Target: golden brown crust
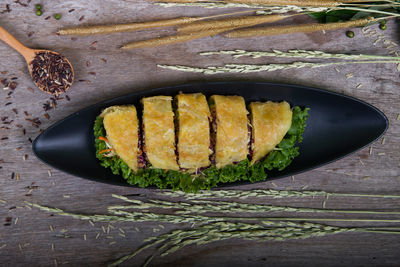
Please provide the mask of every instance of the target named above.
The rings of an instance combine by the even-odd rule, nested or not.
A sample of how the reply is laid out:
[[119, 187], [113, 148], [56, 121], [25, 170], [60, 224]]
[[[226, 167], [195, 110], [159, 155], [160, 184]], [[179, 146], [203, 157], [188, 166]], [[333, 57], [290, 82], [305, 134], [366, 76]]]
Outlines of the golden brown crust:
[[181, 168], [187, 169], [192, 172], [199, 168], [206, 167], [210, 165], [209, 157], [210, 153], [210, 134], [209, 123], [210, 113], [207, 101], [204, 95], [199, 93], [194, 94], [180, 94], [176, 96], [177, 106], [177, 111], [179, 115], [178, 122], [179, 127], [178, 136], [178, 145], [177, 143], [179, 164]]
[[252, 138], [254, 141], [252, 145], [253, 153], [251, 164], [252, 164], [264, 157], [278, 145], [284, 137], [291, 126], [292, 118], [292, 111], [289, 104], [285, 101], [278, 103], [269, 101], [264, 103], [258, 102], [253, 102], [249, 105], [251, 114]]
[[177, 170], [179, 170], [176, 159], [175, 150], [174, 114], [172, 110], [172, 97], [168, 96], [155, 96], [142, 99], [143, 109], [143, 123], [145, 131], [144, 135], [145, 139], [146, 151], [147, 158], [154, 168]]
[[249, 139], [247, 125], [248, 125], [246, 105], [243, 97], [237, 96], [228, 96], [214, 95], [209, 99], [214, 103], [216, 114], [217, 131], [216, 132], [215, 159], [216, 167], [221, 168], [227, 165], [247, 159], [248, 149], [248, 145]]
[[107, 139], [117, 155], [134, 171], [136, 172], [138, 168], [138, 120], [135, 106], [132, 105], [128, 106], [113, 106], [105, 109], [100, 116], [103, 117], [103, 122], [107, 135]]

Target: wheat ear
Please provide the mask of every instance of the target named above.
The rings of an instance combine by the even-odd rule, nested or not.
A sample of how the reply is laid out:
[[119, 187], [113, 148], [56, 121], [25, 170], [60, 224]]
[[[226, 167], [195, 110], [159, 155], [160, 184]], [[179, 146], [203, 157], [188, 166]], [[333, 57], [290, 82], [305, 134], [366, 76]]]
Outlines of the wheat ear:
[[229, 28], [233, 29], [237, 28], [253, 26], [258, 24], [275, 22], [283, 19], [289, 17], [288, 15], [264, 15], [256, 16], [252, 15], [250, 16], [243, 16], [231, 18], [227, 18], [214, 20], [198, 21], [184, 25], [178, 26], [178, 32], [185, 33], [191, 33], [204, 31], [216, 29], [221, 28]]
[[193, 40], [203, 38], [209, 36], [213, 36], [231, 30], [231, 28], [217, 28], [219, 29], [214, 29], [197, 33], [180, 34], [162, 37], [146, 40], [129, 43], [121, 47], [123, 49], [130, 49], [150, 47], [156, 47], [166, 45], [174, 44]]
[[154, 21], [131, 23], [123, 24], [105, 25], [83, 26], [66, 28], [58, 31], [58, 34], [63, 35], [78, 35], [83, 36], [97, 34], [106, 34], [120, 32], [124, 32], [142, 30], [152, 28], [172, 26], [175, 26], [199, 20], [201, 18], [189, 17], [182, 17], [180, 18], [169, 19], [163, 20]]
[[358, 20], [344, 22], [328, 23], [327, 24], [317, 23], [297, 25], [280, 26], [266, 27], [261, 27], [245, 29], [241, 29], [235, 30], [227, 34], [226, 33], [226, 37], [233, 38], [241, 38], [259, 36], [268, 36], [285, 34], [300, 33], [308, 33], [318, 31], [322, 31], [335, 30], [345, 28], [355, 27], [362, 26], [366, 25], [372, 21], [372, 19], [360, 19]]
[[[285, 6], [290, 5], [302, 7], [306, 7], [310, 6], [315, 7], [333, 7], [340, 6], [341, 2], [330, 0], [324, 0], [326, 1], [318, 0], [225, 0], [221, 3], [230, 3], [251, 4], [271, 6]], [[167, 2], [180, 3], [197, 3], [206, 2], [208, 1], [190, 0], [162, 0], [157, 2], [162, 2], [169, 3]]]

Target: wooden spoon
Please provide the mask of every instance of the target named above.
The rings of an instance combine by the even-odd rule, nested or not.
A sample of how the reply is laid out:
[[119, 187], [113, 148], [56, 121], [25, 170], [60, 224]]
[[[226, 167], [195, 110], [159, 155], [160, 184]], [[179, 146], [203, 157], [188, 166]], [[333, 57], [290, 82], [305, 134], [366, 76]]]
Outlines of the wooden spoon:
[[[18, 52], [25, 58], [28, 68], [30, 74], [34, 82], [38, 88], [47, 93], [57, 95], [67, 91], [73, 82], [74, 78], [74, 71], [72, 65], [67, 58], [56, 52], [48, 50], [38, 49], [32, 49], [25, 46], [21, 43], [12, 35], [8, 32], [2, 27], [0, 25], [0, 40], [1, 40], [10, 46]], [[52, 90], [47, 87], [40, 84], [35, 78], [38, 75], [34, 75], [32, 65], [33, 67], [32, 61], [37, 57], [39, 53], [42, 55], [46, 53], [50, 55], [57, 55], [61, 57], [65, 62], [65, 63], [69, 65], [70, 69], [71, 76], [67, 84], [62, 83], [63, 87], [61, 91], [56, 90]], [[56, 82], [58, 86], [60, 84]], [[46, 67], [42, 69], [47, 69]], [[47, 73], [47, 70], [44, 71]]]

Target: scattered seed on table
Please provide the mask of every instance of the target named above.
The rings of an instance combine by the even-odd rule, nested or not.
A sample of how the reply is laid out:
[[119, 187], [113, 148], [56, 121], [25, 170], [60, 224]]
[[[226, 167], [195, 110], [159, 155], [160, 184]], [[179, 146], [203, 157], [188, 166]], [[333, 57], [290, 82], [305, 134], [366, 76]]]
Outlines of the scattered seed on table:
[[111, 245], [112, 245], [116, 243], [116, 241], [113, 241], [108, 244]]
[[2, 199], [0, 199], [0, 202], [4, 204], [6, 204], [6, 201]]
[[119, 228], [119, 230], [121, 233], [125, 233], [125, 231], [121, 228]]
[[396, 118], [396, 121], [400, 119], [400, 114], [399, 112]]
[[103, 233], [106, 233], [106, 230], [104, 226], [102, 226]]
[[270, 183], [275, 187], [277, 187], [277, 185], [273, 182]]
[[54, 243], [52, 243], [51, 246], [52, 251], [54, 251], [55, 250], [54, 245]]
[[16, 180], [19, 181], [20, 179], [20, 175], [21, 174], [17, 173], [16, 173], [15, 177], [16, 175]]
[[4, 249], [2, 248], [6, 247], [6, 244], [4, 244], [0, 246], [0, 249]]
[[107, 239], [113, 239], [115, 237], [111, 236], [106, 236]]
[[58, 265], [57, 261], [58, 260], [54, 259], [54, 265], [57, 267]]
[[93, 222], [91, 220], [87, 221], [90, 223], [93, 228], [95, 226]]
[[120, 236], [125, 238], [126, 236], [122, 233], [118, 233]]
[[385, 137], [383, 137], [381, 143], [383, 146], [385, 143]]
[[295, 177], [293, 176], [291, 176], [292, 181], [295, 181]]
[[373, 147], [372, 149], [372, 145], [369, 149], [369, 155], [372, 155]]
[[84, 241], [85, 240], [86, 241], [87, 240], [86, 235], [85, 233], [83, 236]]
[[48, 176], [51, 177], [52, 175], [51, 171], [49, 169], [48, 171]]
[[361, 83], [359, 83], [356, 87], [357, 89], [361, 88], [363, 84]]
[[17, 224], [19, 219], [19, 217], [16, 217], [14, 224]]
[[99, 234], [98, 232], [95, 238], [96, 239], [98, 239], [100, 235], [100, 231]]
[[78, 39], [75, 37], [71, 37], [72, 42], [73, 41], [76, 41]]
[[20, 250], [21, 251], [22, 251], [22, 247], [20, 243], [19, 242], [18, 246]]
[[382, 153], [378, 153], [378, 156], [382, 156], [387, 154], [384, 152], [380, 152]]
[[83, 16], [82, 15], [79, 19], [79, 21], [81, 21], [86, 17]]
[[371, 176], [366, 176], [362, 177], [363, 180], [367, 180], [371, 178]]
[[354, 38], [355, 35], [353, 31], [347, 31], [346, 34], [347, 37], [350, 38]]
[[135, 227], [135, 229], [137, 232], [141, 232], [140, 231], [138, 227]]
[[347, 74], [346, 75], [347, 80], [348, 79], [354, 77], [354, 74], [353, 73], [349, 73]]
[[49, 228], [52, 233], [54, 230], [53, 226], [51, 225], [50, 224]]
[[74, 11], [75, 11], [75, 9], [71, 9], [67, 11], [70, 13]]

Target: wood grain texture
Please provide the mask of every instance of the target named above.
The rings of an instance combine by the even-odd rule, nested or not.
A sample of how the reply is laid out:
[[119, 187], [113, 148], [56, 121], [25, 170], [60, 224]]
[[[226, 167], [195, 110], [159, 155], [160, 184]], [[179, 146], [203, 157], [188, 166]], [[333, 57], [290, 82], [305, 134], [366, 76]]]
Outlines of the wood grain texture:
[[[50, 97], [36, 88], [29, 78], [24, 59], [5, 44], [0, 43], [0, 79], [17, 77], [18, 86], [8, 100], [8, 90], [0, 90], [0, 117], [8, 117], [7, 121], [13, 120], [11, 125], [0, 124], [11, 129], [0, 130], [0, 144], [0, 158], [5, 162], [0, 164], [0, 198], [7, 203], [0, 202], [0, 266], [35, 266], [68, 265], [72, 266], [105, 265], [138, 248], [146, 237], [189, 225], [164, 224], [166, 228], [157, 233], [152, 232], [160, 222], [113, 224], [125, 230], [126, 238], [119, 236], [117, 230], [111, 230], [108, 239], [101, 229], [108, 223], [95, 223], [94, 227], [87, 222], [51, 214], [34, 209], [24, 208], [24, 201], [30, 201], [71, 211], [92, 214], [106, 212], [107, 206], [118, 203], [110, 194], [155, 194], [152, 190], [106, 185], [71, 176], [53, 169], [40, 162], [32, 153], [29, 138], [34, 139], [44, 129], [75, 111], [105, 99], [144, 89], [191, 82], [244, 80], [278, 82], [317, 87], [354, 96], [375, 105], [385, 113], [390, 123], [383, 145], [380, 140], [372, 144], [372, 153], [366, 148], [338, 161], [302, 174], [277, 180], [233, 188], [247, 189], [262, 188], [322, 190], [330, 192], [343, 192], [385, 194], [400, 194], [400, 120], [395, 120], [400, 111], [399, 90], [399, 74], [394, 64], [352, 65], [314, 69], [300, 69], [239, 75], [235, 74], [221, 74], [209, 76], [158, 69], [157, 64], [175, 64], [201, 66], [238, 62], [248, 63], [290, 62], [286, 59], [262, 58], [257, 60], [245, 58], [234, 60], [227, 56], [199, 56], [197, 52], [232, 49], [265, 50], [275, 49], [282, 50], [297, 49], [320, 50], [330, 52], [365, 53], [386, 55], [390, 52], [383, 40], [375, 43], [376, 38], [363, 35], [360, 29], [355, 29], [355, 38], [345, 38], [345, 30], [244, 39], [229, 39], [217, 36], [169, 46], [122, 51], [118, 48], [125, 43], [168, 34], [172, 29], [153, 30], [101, 36], [71, 38], [51, 34], [61, 27], [75, 25], [113, 23], [173, 18], [180, 16], [214, 15], [225, 11], [196, 8], [162, 8], [140, 0], [97, 0], [80, 1], [42, 0], [44, 14], [38, 18], [34, 13], [34, 1], [25, 7], [11, 1], [1, 1], [0, 10], [9, 2], [12, 12], [0, 14], [0, 24], [29, 47], [53, 49], [66, 55], [74, 66], [77, 81], [68, 93], [71, 100], [59, 100], [57, 108], [47, 111], [51, 118], [45, 119], [42, 106]], [[165, 257], [156, 256], [151, 265], [156, 266], [297, 266], [301, 265], [314, 266], [396, 266], [400, 264], [399, 252], [400, 236], [365, 233], [347, 233], [330, 236], [280, 242], [254, 242], [235, 239], [198, 246], [191, 246]], [[399, 208], [400, 200], [365, 198], [329, 198], [326, 208], [388, 210]], [[323, 199], [270, 199], [266, 203], [304, 207], [321, 207]], [[373, 26], [387, 40], [398, 42], [398, 25], [392, 19], [384, 32]], [[127, 262], [128, 266], [141, 266], [153, 250], [148, 250]], [[40, 119], [41, 123], [38, 129], [27, 120], [24, 111]], [[62, 20], [44, 19], [55, 13], [62, 13]], [[310, 18], [294, 17], [291, 22], [310, 22]], [[379, 216], [390, 219], [396, 216]], [[7, 216], [12, 222], [7, 226]], [[65, 239], [65, 229], [70, 237]], [[111, 239], [117, 242], [110, 246]], [[27, 87], [35, 88], [33, 93]], [[102, 234], [95, 240], [97, 233]], [[352, 78], [346, 77], [351, 72]]]

